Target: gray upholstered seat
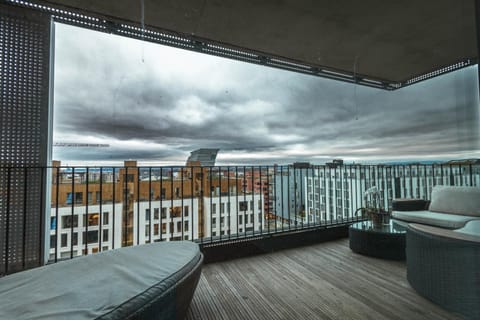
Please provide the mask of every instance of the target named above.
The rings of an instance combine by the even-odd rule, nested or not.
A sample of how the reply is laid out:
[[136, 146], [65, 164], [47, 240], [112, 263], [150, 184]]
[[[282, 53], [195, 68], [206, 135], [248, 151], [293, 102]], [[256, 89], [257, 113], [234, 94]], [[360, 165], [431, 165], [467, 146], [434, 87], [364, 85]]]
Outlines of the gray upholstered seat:
[[179, 319], [183, 318], [190, 302], [200, 274], [200, 269], [203, 259], [197, 244], [190, 242], [168, 242], [123, 248], [82, 257], [10, 275], [0, 279], [0, 319], [126, 319], [130, 318], [141, 319]]
[[413, 199], [395, 199], [392, 204], [393, 205], [392, 218], [400, 220], [410, 222], [423, 224], [450, 229], [456, 229], [464, 227], [469, 221], [480, 220], [480, 188], [476, 187], [456, 186], [444, 186], [438, 185], [433, 188], [428, 208], [423, 208], [428, 202], [423, 200]]
[[476, 219], [480, 219], [480, 217], [467, 216], [452, 214], [434, 212], [426, 210], [419, 211], [392, 211], [392, 218], [405, 221], [435, 226], [445, 228], [452, 229], [456, 229], [461, 228], [468, 222]]

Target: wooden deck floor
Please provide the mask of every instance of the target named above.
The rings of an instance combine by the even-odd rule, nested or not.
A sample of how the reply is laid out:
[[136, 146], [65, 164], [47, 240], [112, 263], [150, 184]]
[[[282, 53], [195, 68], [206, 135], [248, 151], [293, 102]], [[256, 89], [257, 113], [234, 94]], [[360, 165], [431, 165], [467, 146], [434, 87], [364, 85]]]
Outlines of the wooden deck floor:
[[441, 319], [457, 319], [456, 317], [418, 295], [410, 286], [406, 279], [406, 266], [404, 262], [397, 262], [371, 258], [353, 253], [348, 246], [348, 238], [321, 244], [219, 263], [209, 264], [205, 266], [186, 319], [292, 319], [296, 320], [311, 319], [394, 319], [402, 320]]

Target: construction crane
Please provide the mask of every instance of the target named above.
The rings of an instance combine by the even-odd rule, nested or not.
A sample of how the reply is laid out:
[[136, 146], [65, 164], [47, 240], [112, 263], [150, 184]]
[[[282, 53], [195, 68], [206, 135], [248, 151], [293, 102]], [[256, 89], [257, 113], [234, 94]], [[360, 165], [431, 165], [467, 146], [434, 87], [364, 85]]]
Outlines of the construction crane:
[[71, 143], [61, 142], [57, 142], [53, 144], [53, 147], [108, 147], [111, 145], [107, 144], [99, 144], [81, 143]]

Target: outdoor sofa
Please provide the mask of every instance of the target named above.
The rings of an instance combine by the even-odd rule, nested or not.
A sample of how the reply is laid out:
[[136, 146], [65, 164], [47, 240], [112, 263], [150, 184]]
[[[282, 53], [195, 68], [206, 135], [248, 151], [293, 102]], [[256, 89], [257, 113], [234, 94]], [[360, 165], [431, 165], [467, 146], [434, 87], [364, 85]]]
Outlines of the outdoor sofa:
[[80, 257], [30, 270], [17, 273], [0, 278], [0, 319], [184, 319], [200, 276], [203, 257], [197, 244], [188, 241], [182, 242], [164, 242], [117, 249]]
[[392, 218], [409, 222], [406, 237], [407, 278], [412, 287], [420, 294], [450, 311], [466, 319], [480, 319], [480, 188], [473, 187], [435, 186], [432, 192], [431, 202], [401, 200], [393, 203]]

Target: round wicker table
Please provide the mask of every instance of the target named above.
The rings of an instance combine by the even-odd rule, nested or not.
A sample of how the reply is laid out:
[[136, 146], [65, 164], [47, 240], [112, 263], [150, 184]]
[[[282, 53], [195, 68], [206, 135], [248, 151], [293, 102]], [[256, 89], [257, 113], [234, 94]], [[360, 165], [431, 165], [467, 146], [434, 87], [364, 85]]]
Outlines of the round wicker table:
[[352, 224], [349, 229], [349, 242], [351, 250], [357, 253], [380, 258], [395, 260], [405, 260], [405, 251], [406, 227], [393, 220], [391, 220], [389, 224], [378, 226], [374, 226], [371, 221], [363, 221]]

